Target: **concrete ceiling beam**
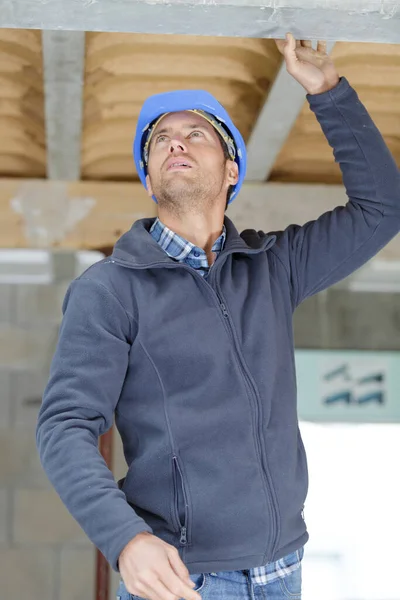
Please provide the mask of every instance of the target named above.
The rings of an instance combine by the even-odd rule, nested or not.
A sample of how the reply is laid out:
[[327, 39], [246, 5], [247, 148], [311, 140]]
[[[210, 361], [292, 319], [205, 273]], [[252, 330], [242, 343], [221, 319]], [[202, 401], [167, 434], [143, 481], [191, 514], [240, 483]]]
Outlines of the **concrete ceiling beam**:
[[[306, 93], [303, 87], [287, 72], [284, 60], [265, 102], [260, 112], [257, 120], [247, 144], [248, 162], [246, 181], [259, 182], [267, 181], [274, 164], [291, 131], [306, 100]], [[335, 43], [329, 42], [327, 46], [327, 52], [330, 53]], [[314, 42], [312, 47], [317, 48]]]
[[283, 37], [288, 30], [298, 38], [369, 42], [400, 43], [400, 0], [394, 0], [278, 0], [220, 0], [212, 1], [186, 0], [99, 0], [94, 1], [70, 0], [0, 0], [0, 26], [6, 28], [23, 28], [82, 31], [106, 31], [224, 36], [257, 37], [264, 38]]
[[85, 33], [80, 31], [42, 31], [44, 74], [46, 139], [47, 151], [47, 178], [55, 180], [80, 180], [81, 162], [81, 151], [83, 92], [84, 59], [85, 53]]

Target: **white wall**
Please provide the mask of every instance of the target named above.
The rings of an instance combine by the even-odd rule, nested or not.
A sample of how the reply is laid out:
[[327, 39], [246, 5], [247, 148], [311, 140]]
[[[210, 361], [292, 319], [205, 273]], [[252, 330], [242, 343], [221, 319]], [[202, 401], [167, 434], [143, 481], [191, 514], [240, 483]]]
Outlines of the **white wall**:
[[301, 430], [308, 457], [310, 480], [309, 494], [305, 509], [305, 518], [310, 532], [310, 541], [306, 546], [304, 564], [304, 600], [400, 600], [399, 560], [400, 520], [399, 516], [400, 498], [399, 472], [398, 462], [400, 454], [400, 425], [328, 425], [301, 423]]

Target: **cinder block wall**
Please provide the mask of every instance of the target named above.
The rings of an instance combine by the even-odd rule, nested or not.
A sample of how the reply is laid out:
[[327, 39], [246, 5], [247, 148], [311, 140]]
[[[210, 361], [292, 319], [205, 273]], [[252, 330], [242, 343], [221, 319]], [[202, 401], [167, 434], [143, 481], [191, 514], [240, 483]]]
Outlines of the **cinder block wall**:
[[[94, 598], [95, 572], [95, 549], [67, 511], [50, 485], [41, 467], [35, 444], [35, 425], [43, 391], [48, 379], [48, 371], [56, 343], [62, 315], [61, 308], [68, 283], [49, 285], [0, 285], [0, 600], [12, 598], [35, 600], [84, 600]], [[398, 294], [377, 294], [349, 293], [339, 290], [332, 290], [307, 300], [296, 312], [294, 322], [297, 347], [391, 350], [399, 348], [400, 319]], [[124, 476], [126, 469], [119, 436], [115, 430], [113, 471], [116, 480]], [[119, 576], [113, 572], [110, 599], [115, 599]]]
[[[47, 382], [49, 365], [54, 351], [62, 314], [60, 309], [68, 285], [63, 283], [55, 285], [0, 285], [0, 599], [25, 598], [32, 600], [71, 600], [94, 599], [95, 577], [95, 548], [68, 512], [49, 483], [40, 463], [35, 444], [35, 425], [43, 391]], [[125, 476], [125, 465], [118, 433], [114, 435], [116, 479]], [[114, 598], [119, 579], [118, 574], [113, 573], [110, 600]]]

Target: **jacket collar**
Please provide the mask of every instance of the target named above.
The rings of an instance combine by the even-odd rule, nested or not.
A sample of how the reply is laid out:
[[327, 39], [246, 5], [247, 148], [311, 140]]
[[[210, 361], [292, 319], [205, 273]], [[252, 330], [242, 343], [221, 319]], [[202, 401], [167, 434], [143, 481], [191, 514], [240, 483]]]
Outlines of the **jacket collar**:
[[[171, 264], [171, 259], [149, 233], [151, 227], [156, 218], [145, 218], [135, 221], [130, 229], [118, 239], [113, 249], [112, 258], [131, 264], [132, 266], [143, 267], [164, 263]], [[246, 230], [240, 234], [230, 219], [225, 216], [224, 221], [226, 229], [226, 240], [224, 248], [220, 256], [237, 252], [249, 254], [255, 254], [264, 251], [275, 242], [277, 236], [271, 235], [259, 236], [255, 230]]]

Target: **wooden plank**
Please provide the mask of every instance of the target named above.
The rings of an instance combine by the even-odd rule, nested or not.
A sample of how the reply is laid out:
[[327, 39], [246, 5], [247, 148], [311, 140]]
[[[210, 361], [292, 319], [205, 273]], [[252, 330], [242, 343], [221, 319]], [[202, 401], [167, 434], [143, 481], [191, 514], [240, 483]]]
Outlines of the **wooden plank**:
[[[155, 215], [156, 205], [147, 195], [142, 184], [94, 182], [70, 182], [67, 186], [69, 197], [91, 197], [95, 199], [96, 203], [92, 210], [58, 246], [63, 248], [90, 249], [113, 245], [120, 236], [131, 227], [132, 223], [138, 218]], [[19, 194], [22, 182], [25, 186], [28, 180], [12, 179], [0, 179], [0, 247], [7, 248], [19, 248], [30, 247], [24, 233], [24, 220], [22, 216], [14, 211], [10, 205], [11, 199]]]
[[[234, 222], [239, 231], [248, 228], [262, 229], [266, 231], [280, 230], [292, 223], [302, 224], [347, 201], [344, 186], [338, 185], [279, 184], [275, 183], [252, 184], [244, 184], [238, 198], [230, 205], [227, 214]], [[96, 202], [90, 213], [83, 219], [58, 247], [73, 249], [94, 249], [113, 246], [118, 238], [132, 226], [133, 222], [139, 218], [156, 216], [157, 206], [147, 195], [146, 191], [140, 183], [114, 183], [81, 181], [68, 183], [68, 197], [93, 197]], [[29, 246], [24, 234], [24, 221], [21, 215], [14, 212], [10, 205], [11, 199], [18, 194], [21, 184], [21, 179], [0, 179], [0, 248], [25, 248]], [[380, 260], [400, 260], [400, 235], [397, 235], [379, 254]]]

